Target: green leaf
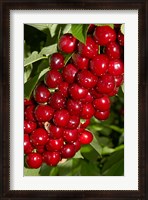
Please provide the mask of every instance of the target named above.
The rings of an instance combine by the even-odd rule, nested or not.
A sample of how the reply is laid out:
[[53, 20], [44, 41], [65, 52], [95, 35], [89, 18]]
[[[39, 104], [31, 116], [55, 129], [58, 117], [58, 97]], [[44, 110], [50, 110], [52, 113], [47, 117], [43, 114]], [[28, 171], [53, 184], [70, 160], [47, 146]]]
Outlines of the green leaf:
[[124, 94], [124, 83], [123, 85], [122, 83], [121, 88]]
[[94, 24], [97, 26], [110, 26], [113, 30], [114, 28], [114, 24]]
[[81, 172], [80, 170], [81, 176], [99, 176], [100, 174], [100, 170], [97, 166], [97, 163], [95, 162], [86, 162], [84, 159], [81, 163]]
[[57, 52], [57, 44], [54, 44], [43, 48], [39, 54], [41, 56], [45, 55], [48, 56], [56, 52]]
[[49, 166], [45, 164], [42, 164], [41, 168], [40, 169], [39, 174], [42, 176], [49, 176], [53, 168], [54, 167]]
[[86, 145], [82, 146], [80, 150], [83, 157], [88, 160], [91, 161], [96, 161], [99, 157], [98, 153], [92, 146], [88, 144], [89, 145]]
[[117, 132], [122, 134], [124, 131], [124, 129], [114, 125], [112, 125], [108, 126], [108, 127]]
[[33, 169], [24, 167], [24, 176], [40, 176], [40, 173], [39, 175], [40, 168], [36, 169]]
[[84, 158], [79, 150], [78, 152], [76, 152], [75, 156], [72, 158], [80, 158], [84, 159]]
[[99, 143], [99, 138], [96, 133], [93, 133], [93, 141], [89, 144], [99, 153], [97, 154], [101, 155], [102, 149], [101, 145]]
[[125, 30], [124, 26], [126, 25], [122, 24], [120, 28], [122, 34], [124, 35], [124, 28]]
[[104, 164], [102, 171], [102, 175], [109, 176], [117, 176], [121, 175], [119, 176], [123, 175], [124, 171], [124, 151], [123, 149], [118, 151], [117, 151], [112, 154], [108, 158]]
[[86, 40], [87, 33], [89, 25], [90, 24], [72, 24], [71, 29], [72, 35], [76, 38], [81, 42], [85, 44]]
[[45, 30], [48, 29], [50, 29], [52, 25], [53, 24], [49, 24], [41, 23], [43, 24], [37, 23], [35, 24], [26, 24], [33, 27], [41, 31], [46, 32]]
[[65, 66], [71, 58], [73, 54], [67, 54], [66, 56], [65, 54], [65, 58], [64, 60]]
[[59, 164], [58, 163], [59, 173], [60, 176], [64, 176], [65, 174], [65, 176], [69, 174], [69, 172], [70, 174], [72, 170], [72, 166], [73, 164], [72, 159], [67, 160], [66, 162]]
[[32, 65], [28, 65], [24, 70], [24, 83], [26, 83], [31, 74], [33, 66], [32, 68]]

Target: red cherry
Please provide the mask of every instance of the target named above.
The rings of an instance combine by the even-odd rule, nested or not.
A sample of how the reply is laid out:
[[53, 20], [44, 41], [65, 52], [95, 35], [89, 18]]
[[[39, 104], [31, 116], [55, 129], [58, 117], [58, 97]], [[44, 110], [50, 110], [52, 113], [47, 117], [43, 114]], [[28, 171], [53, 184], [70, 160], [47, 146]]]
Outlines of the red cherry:
[[87, 70], [83, 70], [79, 72], [78, 71], [77, 77], [77, 81], [81, 86], [89, 89], [95, 87], [96, 84], [98, 79], [97, 78], [96, 76], [89, 71]]
[[44, 80], [44, 83], [50, 88], [54, 88], [58, 87], [58, 86], [62, 81], [62, 77], [60, 73], [61, 72], [56, 71], [58, 70], [53, 69], [51, 70], [50, 71], [46, 73]]
[[46, 149], [49, 151], [60, 151], [63, 147], [64, 143], [63, 138], [58, 138], [60, 139], [50, 139], [46, 145]]
[[60, 53], [56, 53], [52, 54], [52, 55], [50, 59], [49, 64], [49, 65], [51, 69], [56, 69], [56, 70], [60, 69], [64, 67], [64, 56]]
[[47, 165], [52, 166], [56, 166], [59, 162], [61, 159], [61, 157], [59, 152], [44, 152], [44, 160]]
[[91, 118], [94, 114], [95, 111], [91, 103], [86, 103], [88, 104], [83, 104], [82, 109], [81, 118], [86, 119], [87, 119]]
[[69, 112], [65, 109], [61, 109], [63, 110], [58, 110], [54, 113], [53, 120], [54, 124], [57, 126], [61, 127], [65, 127], [68, 123], [70, 117]]
[[38, 85], [35, 89], [33, 93], [35, 101], [38, 103], [43, 103], [47, 102], [51, 94], [50, 92], [44, 84], [39, 84], [41, 85]]
[[64, 145], [64, 146], [61, 153], [63, 158], [70, 158], [74, 156], [76, 151], [75, 152], [75, 148], [74, 144], [68, 144]]
[[32, 152], [33, 150], [33, 148], [30, 142], [30, 139], [28, 134], [24, 134], [24, 154], [28, 154]]
[[114, 76], [118, 76], [123, 74], [124, 72], [124, 66], [123, 62], [119, 59], [114, 59], [116, 60], [110, 60], [109, 64], [108, 73], [109, 73]]
[[28, 167], [31, 168], [39, 168], [42, 164], [42, 156], [38, 153], [31, 153], [27, 155], [25, 160]]
[[69, 83], [65, 82], [61, 82], [58, 86], [58, 91], [63, 95], [61, 96], [67, 97], [68, 95], [68, 91]]
[[90, 69], [95, 75], [99, 76], [103, 75], [107, 72], [108, 68], [109, 60], [107, 56], [103, 54], [100, 54], [96, 56], [90, 61]]
[[79, 140], [81, 144], [90, 144], [92, 142], [93, 138], [93, 136], [91, 132], [86, 130], [82, 132], [81, 133], [79, 136]]
[[71, 115], [75, 115], [79, 116], [82, 110], [82, 103], [79, 101], [71, 99], [68, 99], [67, 104], [67, 108], [70, 114]]
[[62, 74], [64, 80], [69, 83], [73, 83], [75, 79], [75, 76], [78, 70], [73, 64], [67, 64], [64, 68]]
[[109, 110], [110, 108], [111, 103], [109, 97], [105, 96], [98, 99], [96, 99], [93, 101], [93, 105], [96, 110], [103, 111]]
[[51, 138], [58, 139], [62, 137], [64, 130], [62, 127], [59, 127], [52, 124], [50, 124], [49, 128], [50, 136]]
[[120, 32], [122, 31], [119, 31], [117, 36], [119, 44], [122, 46], [124, 46], [124, 35]]
[[100, 94], [96, 89], [97, 88], [91, 88], [89, 91], [92, 97], [95, 99], [95, 98], [99, 98], [103, 96], [101, 92]]
[[34, 113], [35, 105], [30, 105], [26, 107], [25, 110], [25, 114], [24, 112], [25, 118], [26, 120], [31, 121], [36, 121]]
[[116, 33], [114, 29], [113, 29], [109, 26], [98, 26], [97, 28], [96, 26], [94, 33], [94, 37], [97, 42], [97, 44], [104, 46], [108, 44], [106, 43], [112, 42], [110, 41], [115, 41], [116, 39]]
[[33, 100], [24, 99], [24, 106], [26, 106], [34, 104]]
[[38, 146], [45, 145], [48, 141], [49, 139], [48, 134], [46, 130], [42, 128], [39, 128], [34, 131], [33, 132], [30, 137], [30, 139], [32, 143], [34, 146]]
[[38, 121], [43, 122], [50, 121], [52, 118], [54, 113], [54, 109], [51, 107], [47, 105], [38, 105], [35, 110], [35, 116]]
[[81, 102], [84, 103], [91, 103], [93, 101], [93, 97], [90, 92], [88, 92], [86, 97], [83, 99], [81, 99]]
[[66, 127], [68, 129], [76, 129], [79, 125], [80, 121], [80, 117], [75, 115], [70, 115], [69, 121]]
[[84, 57], [83, 57], [77, 53], [75, 53], [72, 55], [72, 59], [75, 66], [80, 70], [88, 69], [89, 59]]
[[27, 133], [31, 133], [35, 128], [36, 130], [37, 124], [35, 122], [31, 121], [24, 120], [24, 132]]
[[97, 110], [94, 115], [95, 118], [99, 120], [105, 120], [109, 118], [110, 112], [109, 110], [105, 111], [102, 112], [102, 111]]
[[118, 86], [122, 85], [123, 81], [123, 75], [118, 75], [120, 76], [114, 76], [116, 87], [120, 87]]
[[71, 144], [73, 144], [75, 148], [75, 152], [79, 151], [81, 147], [81, 144], [79, 140], [76, 140], [76, 141]]
[[60, 50], [61, 51], [68, 54], [71, 53], [73, 53], [76, 49], [77, 45], [77, 41], [76, 38], [74, 38], [72, 34], [68, 33], [65, 33], [67, 34], [62, 35], [59, 40], [58, 45], [58, 46]]
[[63, 134], [63, 138], [67, 141], [65, 142], [71, 143], [77, 140], [78, 138], [78, 133], [77, 129], [65, 129]]
[[93, 33], [96, 26], [94, 25], [96, 24], [90, 24], [88, 28], [87, 34], [88, 33], [90, 34]]
[[86, 44], [79, 42], [78, 47], [78, 53], [83, 57], [87, 57], [85, 58], [91, 59], [97, 55], [98, 53], [98, 46], [95, 42], [92, 37], [88, 36], [87, 36], [86, 40]]
[[57, 92], [53, 93], [49, 100], [49, 104], [52, 108], [57, 109], [61, 109], [65, 107], [65, 99], [60, 92]]
[[90, 123], [90, 117], [89, 119], [84, 119], [86, 120], [82, 123], [81, 121], [80, 128], [85, 129]]
[[88, 91], [89, 90], [83, 87], [78, 85], [77, 83], [73, 83], [70, 87], [69, 85], [69, 93], [71, 97], [75, 100], [79, 100], [85, 98], [87, 95]]
[[108, 96], [111, 96], [109, 97], [117, 95], [118, 91], [119, 91], [119, 87], [115, 87], [112, 92], [108, 93]]
[[37, 153], [42, 154], [45, 150], [44, 146], [45, 147], [46, 146], [42, 145], [40, 146], [36, 146], [36, 149]]
[[109, 58], [110, 59], [119, 59], [121, 56], [121, 49], [119, 45], [117, 45], [119, 44], [115, 42], [111, 42], [107, 44], [105, 51], [107, 55]]

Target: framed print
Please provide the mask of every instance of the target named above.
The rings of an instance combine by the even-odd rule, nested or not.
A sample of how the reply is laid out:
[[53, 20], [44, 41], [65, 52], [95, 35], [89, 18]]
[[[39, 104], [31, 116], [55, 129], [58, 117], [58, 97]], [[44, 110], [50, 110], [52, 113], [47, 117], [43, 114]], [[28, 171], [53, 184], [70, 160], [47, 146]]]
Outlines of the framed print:
[[123, 2], [113, 1], [109, 3], [105, 1], [69, 2], [29, 2], [23, 1], [16, 3], [11, 1], [1, 2], [1, 32], [2, 36], [1, 47], [1, 100], [1, 154], [1, 199], [8, 199], [26, 198], [53, 199], [133, 199], [147, 199], [147, 139], [146, 135], [147, 127], [147, 72], [146, 68], [147, 62], [147, 6], [146, 1], [137, 1]]

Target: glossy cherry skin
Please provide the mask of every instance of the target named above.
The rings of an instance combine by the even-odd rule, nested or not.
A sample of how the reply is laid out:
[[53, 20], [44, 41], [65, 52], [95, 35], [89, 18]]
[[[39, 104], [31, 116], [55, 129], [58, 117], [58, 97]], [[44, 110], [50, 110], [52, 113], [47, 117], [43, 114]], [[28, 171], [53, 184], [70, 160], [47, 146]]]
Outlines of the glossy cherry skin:
[[36, 129], [37, 125], [35, 122], [31, 121], [24, 120], [24, 133], [30, 134], [28, 133], [30, 133], [34, 130]]
[[32, 152], [33, 150], [33, 148], [30, 142], [30, 138], [28, 134], [24, 134], [24, 154], [28, 154]]
[[78, 47], [78, 53], [83, 57], [87, 57], [85, 58], [91, 59], [97, 55], [98, 53], [98, 46], [95, 42], [92, 37], [88, 36], [86, 39], [86, 44], [79, 42]]
[[110, 112], [109, 110], [105, 111], [102, 112], [102, 111], [97, 110], [94, 115], [95, 118], [99, 120], [105, 120], [109, 118]]
[[58, 46], [60, 50], [61, 51], [68, 54], [71, 53], [73, 53], [76, 49], [77, 45], [77, 41], [76, 38], [74, 38], [72, 34], [68, 33], [65, 33], [67, 34], [62, 35], [59, 40], [58, 45]]
[[88, 125], [89, 127], [90, 122], [90, 118], [88, 119], [84, 119], [86, 120], [82, 123], [81, 121], [80, 128], [86, 129], [84, 128], [87, 128]]
[[80, 100], [81, 102], [85, 104], [86, 103], [91, 103], [93, 101], [93, 97], [90, 92], [88, 92], [86, 97], [85, 98]]
[[79, 140], [76, 140], [76, 141], [71, 144], [73, 144], [75, 148], [75, 152], [79, 151], [81, 147], [81, 144]]
[[89, 91], [91, 95], [93, 98], [93, 99], [102, 97], [103, 95], [103, 94], [98, 92], [96, 89], [97, 88], [91, 88]]
[[87, 33], [89, 34], [93, 33], [96, 26], [94, 25], [96, 24], [90, 24], [88, 28], [88, 29]]
[[122, 31], [119, 31], [117, 36], [118, 40], [118, 43], [122, 46], [124, 46], [124, 35], [120, 32]]
[[115, 85], [115, 81], [113, 76], [108, 74], [106, 74], [102, 76], [98, 79], [98, 82], [96, 86], [96, 90], [100, 93], [107, 94], [111, 92], [112, 92], [113, 88], [114, 90]]
[[93, 105], [95, 109], [101, 111], [105, 111], [110, 109], [111, 104], [110, 100], [108, 96], [104, 96], [98, 99], [96, 99], [93, 101]]
[[119, 87], [115, 87], [112, 92], [108, 93], [108, 96], [111, 96], [109, 97], [117, 95], [118, 91], [119, 91]]
[[30, 99], [31, 100], [25, 99], [24, 100], [24, 106], [26, 106], [34, 104], [34, 102]]
[[61, 72], [56, 71], [58, 70], [53, 69], [51, 70], [50, 71], [46, 73], [44, 80], [44, 83], [50, 88], [54, 88], [58, 87], [58, 86], [62, 81], [62, 77], [60, 73]]
[[70, 115], [70, 117], [68, 123], [66, 127], [68, 129], [75, 129], [79, 126], [80, 122], [80, 117], [75, 115]]
[[88, 93], [88, 89], [85, 88], [81, 86], [76, 83], [73, 83], [73, 84], [69, 86], [69, 93], [71, 97], [75, 100], [79, 100], [85, 98], [86, 97]]
[[53, 108], [57, 110], [57, 109], [61, 109], [65, 107], [65, 99], [60, 92], [56, 92], [54, 93], [53, 93], [49, 100], [49, 105]]
[[64, 146], [61, 152], [62, 158], [70, 158], [74, 156], [76, 151], [75, 152], [75, 148], [74, 144], [68, 144], [64, 145]]
[[64, 68], [62, 74], [64, 80], [69, 83], [73, 83], [75, 79], [75, 76], [78, 71], [78, 69], [72, 64], [67, 64]]
[[64, 128], [62, 127], [55, 126], [54, 124], [50, 124], [49, 129], [49, 133], [51, 138], [56, 139], [58, 139], [62, 137], [64, 130]]
[[42, 154], [45, 150], [45, 146], [43, 145], [39, 146], [36, 146], [36, 152]]
[[79, 136], [79, 140], [81, 144], [90, 144], [92, 142], [93, 138], [93, 136], [91, 132], [86, 130], [82, 132], [81, 132]]
[[82, 103], [80, 101], [71, 99], [68, 99], [67, 104], [67, 108], [70, 114], [71, 115], [75, 115], [79, 116], [82, 111]]
[[41, 85], [38, 85], [35, 89], [33, 93], [35, 101], [38, 103], [43, 103], [47, 102], [51, 94], [50, 92], [44, 84], [39, 84]]
[[25, 110], [25, 114], [24, 112], [25, 118], [26, 120], [31, 121], [36, 121], [35, 114], [34, 116], [35, 105], [30, 105], [26, 107]]
[[46, 151], [48, 152], [44, 152], [44, 161], [47, 165], [52, 166], [56, 166], [59, 162], [61, 159], [60, 153], [58, 152], [50, 152]]
[[60, 139], [49, 139], [48, 144], [47, 142], [46, 147], [47, 151], [59, 151], [63, 148], [64, 144], [64, 142], [63, 138], [58, 138]]
[[42, 128], [37, 128], [39, 129], [34, 130], [30, 137], [30, 139], [33, 145], [36, 146], [40, 146], [45, 145], [48, 141], [49, 139], [48, 134], [46, 130]]
[[77, 77], [77, 81], [80, 86], [81, 84], [81, 86], [89, 89], [95, 87], [95, 86], [97, 83], [98, 78], [88, 70], [83, 70], [79, 72], [78, 71]]
[[81, 70], [88, 69], [89, 59], [81, 56], [79, 53], [74, 53], [72, 56], [72, 60], [74, 64], [77, 68], [77, 69]]
[[96, 26], [94, 33], [94, 37], [97, 43], [98, 44], [102, 46], [106, 46], [108, 43], [116, 40], [116, 33], [114, 29], [113, 29], [109, 26], [98, 26], [97, 28]]
[[108, 69], [108, 73], [109, 73], [114, 76], [118, 76], [123, 74], [124, 72], [124, 65], [122, 61], [123, 60], [117, 59], [113, 60], [110, 60]]
[[63, 110], [59, 110], [55, 111], [53, 118], [53, 121], [55, 125], [61, 127], [65, 127], [68, 123], [70, 117], [69, 112], [65, 109], [61, 109]]
[[38, 105], [35, 110], [35, 116], [37, 120], [38, 121], [43, 122], [50, 121], [52, 118], [54, 113], [54, 109], [48, 105]]
[[121, 49], [119, 44], [115, 42], [111, 42], [107, 44], [105, 51], [106, 55], [110, 58], [108, 59], [119, 59], [121, 56]]
[[85, 103], [87, 104], [83, 104], [82, 109], [81, 118], [83, 119], [87, 119], [91, 118], [94, 114], [95, 111], [94, 108], [91, 103]]
[[61, 82], [58, 86], [58, 91], [63, 95], [61, 96], [67, 97], [68, 95], [68, 91], [69, 83], [65, 82]]
[[90, 61], [90, 69], [92, 72], [93, 73], [98, 76], [104, 75], [107, 71], [108, 69], [109, 60], [107, 56], [103, 54], [100, 54], [96, 56]]
[[77, 140], [78, 138], [78, 133], [77, 129], [65, 129], [63, 135], [64, 140], [69, 143], [71, 143]]
[[52, 55], [50, 59], [49, 64], [49, 65], [51, 69], [56, 69], [57, 70], [63, 68], [65, 64], [64, 63], [64, 56], [60, 53], [55, 53], [53, 54]]
[[118, 75], [120, 76], [114, 76], [115, 82], [116, 87], [119, 87], [123, 82], [123, 78], [124, 80], [123, 75]]
[[42, 164], [42, 156], [38, 153], [33, 153], [35, 152], [28, 154], [25, 159], [25, 161], [28, 167], [31, 168], [39, 168]]

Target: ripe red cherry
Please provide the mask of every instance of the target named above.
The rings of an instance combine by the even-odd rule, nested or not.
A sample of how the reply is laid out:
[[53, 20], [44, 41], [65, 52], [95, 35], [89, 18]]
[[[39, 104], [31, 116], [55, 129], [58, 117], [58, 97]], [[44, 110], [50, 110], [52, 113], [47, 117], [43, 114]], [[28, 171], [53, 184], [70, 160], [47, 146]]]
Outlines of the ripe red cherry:
[[108, 93], [108, 96], [111, 96], [109, 97], [117, 95], [118, 91], [119, 91], [119, 87], [115, 87], [112, 92]]
[[88, 33], [90, 34], [93, 33], [96, 26], [94, 25], [96, 24], [90, 24], [88, 28], [87, 34]]
[[98, 79], [98, 82], [96, 86], [96, 90], [100, 93], [108, 94], [108, 93], [112, 92], [113, 88], [114, 90], [115, 85], [115, 81], [113, 76], [108, 74], [106, 74], [102, 76]]
[[110, 112], [109, 110], [105, 111], [102, 112], [102, 111], [97, 110], [94, 115], [95, 118], [99, 120], [105, 120], [109, 118]]
[[60, 53], [56, 53], [52, 54], [52, 55], [50, 59], [49, 64], [49, 65], [51, 69], [56, 69], [56, 70], [60, 69], [64, 67], [64, 56]]
[[114, 76], [116, 87], [119, 87], [123, 82], [123, 75], [118, 75], [120, 76]]
[[30, 105], [26, 107], [25, 110], [25, 114], [24, 112], [25, 118], [26, 120], [31, 121], [36, 121], [34, 113], [35, 107], [35, 105]]
[[78, 47], [78, 53], [83, 57], [87, 57], [85, 58], [91, 59], [97, 55], [98, 53], [98, 46], [95, 42], [92, 37], [88, 36], [86, 39], [86, 44], [79, 42]]
[[76, 140], [76, 141], [71, 144], [73, 144], [75, 148], [75, 152], [79, 151], [81, 147], [81, 144], [79, 140]]
[[47, 165], [52, 166], [56, 166], [59, 162], [61, 159], [60, 153], [58, 152], [50, 152], [46, 151], [48, 152], [44, 152], [44, 160]]
[[72, 59], [74, 64], [79, 70], [88, 69], [89, 59], [84, 57], [83, 57], [77, 53], [75, 53], [72, 55]]
[[64, 144], [64, 142], [63, 138], [58, 138], [60, 139], [49, 139], [48, 143], [46, 145], [46, 149], [49, 151], [59, 151], [63, 148]]
[[33, 103], [33, 101], [32, 100], [24, 99], [24, 106], [32, 105]]
[[36, 152], [42, 154], [45, 150], [45, 146], [43, 145], [39, 146], [36, 146]]
[[45, 145], [48, 141], [49, 139], [48, 134], [46, 130], [42, 128], [37, 128], [39, 129], [34, 130], [30, 137], [30, 139], [32, 143], [34, 146], [38, 146]]
[[107, 72], [108, 68], [109, 60], [107, 56], [103, 54], [100, 54], [96, 56], [90, 61], [90, 69], [95, 75], [99, 76], [103, 75]]
[[112, 41], [115, 41], [116, 39], [116, 33], [114, 29], [113, 29], [109, 26], [98, 26], [97, 28], [96, 26], [94, 33], [94, 37], [97, 43], [98, 44], [103, 46], [108, 45], [106, 44]]
[[124, 46], [124, 35], [120, 32], [122, 31], [119, 31], [117, 36], [119, 44], [122, 46]]
[[84, 103], [91, 103], [93, 101], [93, 97], [90, 92], [88, 92], [86, 97], [83, 99], [81, 99], [81, 102]]
[[30, 142], [30, 139], [28, 134], [24, 134], [24, 154], [28, 154], [32, 152], [33, 150], [33, 148]]
[[53, 93], [49, 100], [49, 104], [52, 108], [57, 109], [61, 109], [65, 107], [65, 99], [60, 92], [57, 92]]
[[123, 74], [124, 72], [124, 65], [122, 61], [123, 60], [117, 59], [113, 60], [110, 60], [109, 64], [108, 73], [109, 73], [114, 76], [118, 76]]
[[99, 98], [103, 96], [101, 92], [100, 94], [96, 89], [97, 88], [91, 88], [89, 91], [92, 97], [95, 99], [95, 98]]
[[83, 104], [82, 109], [81, 118], [86, 119], [88, 119], [92, 117], [93, 116], [95, 111], [91, 103], [85, 103], [87, 104]]
[[77, 83], [73, 83], [70, 87], [69, 85], [69, 93], [71, 97], [75, 100], [79, 100], [85, 98], [87, 95], [88, 91], [89, 90], [83, 87], [78, 85]]
[[79, 136], [79, 140], [81, 144], [90, 144], [92, 142], [93, 138], [93, 136], [91, 132], [86, 130], [82, 132], [81, 132]]
[[75, 115], [79, 116], [82, 110], [82, 103], [79, 101], [71, 99], [68, 99], [67, 104], [67, 108], [70, 114], [71, 115]]
[[35, 122], [31, 121], [24, 120], [24, 133], [31, 133], [35, 128], [36, 130], [37, 124]]
[[31, 153], [27, 155], [25, 159], [26, 163], [29, 168], [39, 168], [42, 164], [42, 156], [38, 153]]
[[78, 70], [73, 64], [67, 64], [64, 68], [62, 74], [64, 80], [69, 83], [73, 83], [75, 79], [75, 76]]
[[68, 129], [76, 129], [79, 125], [80, 121], [80, 117], [75, 115], [70, 115], [69, 121], [66, 127]]
[[89, 119], [85, 119], [84, 123], [83, 121], [82, 123], [81, 121], [80, 128], [85, 129], [90, 123], [90, 117]]
[[58, 70], [53, 69], [51, 70], [50, 71], [46, 73], [44, 80], [44, 83], [50, 88], [54, 88], [58, 87], [58, 86], [62, 81], [62, 77], [60, 73], [61, 72], [56, 71]]
[[105, 51], [107, 55], [109, 58], [110, 59], [119, 59], [121, 56], [121, 49], [119, 45], [117, 45], [119, 44], [115, 42], [111, 42], [107, 44]]
[[109, 97], [108, 96], [104, 96], [98, 99], [96, 99], [93, 101], [93, 105], [96, 110], [103, 111], [109, 110], [110, 108], [111, 103]]
[[63, 35], [62, 35], [59, 40], [58, 45], [58, 46], [60, 50], [61, 51], [68, 54], [71, 53], [73, 53], [75, 50], [77, 46], [77, 42], [76, 38], [74, 38], [72, 34], [68, 33]]
[[71, 143], [77, 140], [78, 138], [78, 133], [77, 129], [65, 129], [63, 135], [64, 140], [69, 143]]
[[37, 120], [38, 121], [43, 122], [50, 121], [52, 118], [54, 113], [54, 109], [51, 107], [47, 105], [38, 105], [35, 110], [35, 116]]
[[87, 70], [83, 70], [79, 72], [78, 71], [77, 77], [77, 81], [81, 86], [89, 89], [95, 87], [96, 84], [98, 79], [97, 76], [96, 76], [89, 71]]
[[61, 82], [58, 86], [58, 91], [63, 95], [61, 96], [67, 97], [68, 95], [68, 91], [69, 83], [65, 82]]
[[54, 124], [57, 126], [61, 127], [65, 127], [68, 123], [70, 117], [69, 112], [65, 109], [61, 109], [63, 110], [58, 110], [54, 113], [53, 120]]
[[68, 144], [64, 145], [64, 146], [61, 152], [63, 158], [70, 158], [74, 156], [76, 151], [75, 152], [75, 148], [74, 144]]
[[64, 130], [62, 127], [59, 127], [52, 124], [50, 124], [49, 128], [50, 136], [51, 138], [58, 139], [62, 137]]
[[38, 85], [35, 89], [33, 93], [35, 101], [38, 103], [43, 103], [47, 102], [51, 94], [50, 92], [44, 84], [39, 84], [41, 85]]

